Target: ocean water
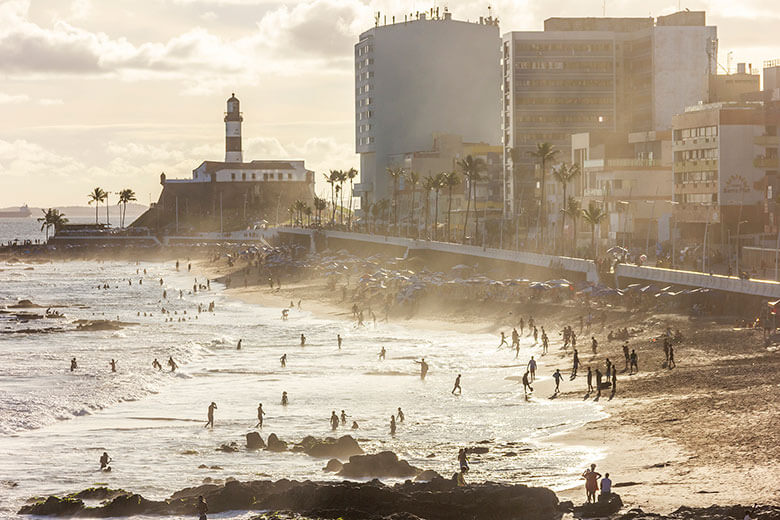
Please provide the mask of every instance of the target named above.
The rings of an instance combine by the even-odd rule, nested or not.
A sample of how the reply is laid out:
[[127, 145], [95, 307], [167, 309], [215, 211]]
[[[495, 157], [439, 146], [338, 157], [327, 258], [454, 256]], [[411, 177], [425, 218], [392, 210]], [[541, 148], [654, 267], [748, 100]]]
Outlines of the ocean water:
[[[32, 319], [26, 323], [0, 318], [0, 517], [9, 517], [28, 497], [73, 492], [101, 483], [160, 499], [181, 488], [211, 479], [336, 479], [322, 471], [326, 461], [302, 454], [257, 452], [222, 453], [215, 448], [233, 440], [243, 447], [245, 434], [255, 427], [257, 404], [262, 402], [267, 414], [261, 436], [274, 432], [286, 441], [332, 435], [328, 421], [331, 411], [344, 411], [361, 426], [357, 433], [344, 428], [336, 434], [353, 434], [367, 453], [390, 449], [414, 465], [450, 476], [457, 468], [457, 449], [490, 439], [490, 453], [473, 459], [468, 481], [495, 480], [561, 488], [570, 485], [588, 463], [602, 455], [589, 449], [554, 444], [548, 436], [603, 417], [597, 404], [538, 395], [526, 400], [517, 379], [530, 355], [540, 353], [525, 339], [519, 364], [508, 350], [498, 350], [495, 336], [414, 330], [394, 323], [355, 329], [352, 323], [315, 317], [305, 310], [292, 310], [288, 321], [280, 320], [280, 309], [251, 305], [229, 298], [215, 282], [211, 290], [191, 293], [195, 276], [175, 270], [173, 264], [72, 262], [47, 264], [0, 264], [0, 307], [24, 298], [62, 311], [65, 319]], [[77, 319], [114, 319], [135, 323], [117, 331], [77, 331], [71, 321]], [[400, 405], [407, 417], [393, 438], [389, 433], [389, 418]], [[154, 357], [164, 364], [171, 355], [181, 367], [174, 373], [151, 369]], [[113, 459], [111, 474], [98, 471], [98, 458], [106, 450]], [[431, 367], [427, 379], [421, 382], [415, 361], [424, 356]], [[214, 430], [204, 428], [209, 402], [217, 402]], [[456, 374], [462, 373], [463, 396], [453, 396], [450, 392]], [[197, 313], [197, 306], [214, 301], [215, 313]], [[288, 391], [290, 405], [283, 408], [280, 403], [282, 391]], [[70, 373], [69, 360], [76, 356], [80, 368]], [[280, 368], [279, 356], [288, 354], [287, 368]], [[387, 349], [387, 360], [377, 359], [382, 345]], [[337, 349], [336, 334], [345, 338], [341, 352]], [[109, 360], [117, 359], [117, 373], [110, 372]], [[306, 347], [299, 347], [301, 332], [307, 335]], [[541, 374], [547, 378], [552, 371], [541, 366]], [[502, 457], [504, 451], [518, 452], [518, 456]], [[235, 350], [238, 339], [243, 338], [242, 351]], [[246, 518], [249, 514], [229, 514], [230, 518]], [[33, 332], [55, 327], [66, 331]], [[198, 469], [201, 464], [222, 469]], [[175, 315], [162, 315], [163, 306]]]

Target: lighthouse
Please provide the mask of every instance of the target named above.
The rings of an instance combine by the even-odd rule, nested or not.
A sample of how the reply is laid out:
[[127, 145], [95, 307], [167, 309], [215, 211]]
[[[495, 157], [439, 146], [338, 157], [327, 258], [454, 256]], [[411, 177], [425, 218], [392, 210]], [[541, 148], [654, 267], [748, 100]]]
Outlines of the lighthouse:
[[239, 101], [233, 92], [231, 96], [227, 101], [227, 111], [225, 117], [226, 144], [225, 163], [239, 163], [243, 162], [242, 154], [241, 131], [241, 124], [243, 120], [239, 106]]

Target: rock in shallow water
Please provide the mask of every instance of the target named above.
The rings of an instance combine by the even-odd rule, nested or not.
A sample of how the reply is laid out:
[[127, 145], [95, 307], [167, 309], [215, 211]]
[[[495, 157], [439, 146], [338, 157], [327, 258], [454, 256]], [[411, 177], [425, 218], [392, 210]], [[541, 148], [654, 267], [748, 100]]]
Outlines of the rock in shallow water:
[[336, 458], [341, 459], [350, 457], [354, 455], [362, 455], [364, 452], [355, 439], [348, 434], [337, 439], [330, 437], [321, 440], [310, 436], [305, 437], [301, 442], [296, 445], [293, 451], [302, 451], [311, 456], [322, 458]]
[[258, 432], [251, 432], [246, 434], [246, 447], [251, 450], [262, 449], [267, 446]]
[[399, 460], [396, 454], [390, 451], [386, 451], [375, 454], [351, 456], [338, 475], [350, 478], [380, 477], [397, 478], [403, 478], [416, 476], [421, 470], [410, 465], [407, 461]]

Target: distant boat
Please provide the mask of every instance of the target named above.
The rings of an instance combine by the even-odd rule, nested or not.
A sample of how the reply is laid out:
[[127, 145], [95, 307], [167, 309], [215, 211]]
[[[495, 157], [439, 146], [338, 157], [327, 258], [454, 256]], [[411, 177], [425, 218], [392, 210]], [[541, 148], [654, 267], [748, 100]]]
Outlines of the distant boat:
[[10, 209], [0, 210], [0, 218], [26, 218], [31, 216], [32, 214], [30, 210], [26, 204], [17, 209]]

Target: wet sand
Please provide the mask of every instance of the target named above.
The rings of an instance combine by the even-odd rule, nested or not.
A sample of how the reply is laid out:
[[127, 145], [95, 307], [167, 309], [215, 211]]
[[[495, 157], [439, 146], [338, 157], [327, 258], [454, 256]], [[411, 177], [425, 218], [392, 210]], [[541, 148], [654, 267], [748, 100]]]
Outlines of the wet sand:
[[[607, 454], [596, 470], [609, 473], [625, 504], [660, 513], [667, 513], [681, 506], [704, 507], [713, 504], [780, 504], [780, 385], [776, 379], [780, 369], [780, 351], [765, 347], [760, 330], [734, 329], [731, 319], [693, 318], [678, 315], [632, 312], [620, 307], [607, 309], [607, 326], [595, 325], [592, 332], [600, 343], [598, 355], [593, 356], [587, 331], [577, 335], [582, 364], [603, 368], [606, 356], [617, 362], [618, 392], [612, 400], [607, 390], [599, 400], [610, 417], [549, 440], [553, 442], [605, 449]], [[509, 334], [521, 317], [534, 316], [538, 324], [544, 325], [550, 338], [549, 356], [539, 357], [539, 374], [547, 377], [535, 385], [537, 395], [553, 395], [553, 385], [549, 377], [557, 367], [565, 376], [558, 399], [585, 399], [587, 387], [583, 368], [576, 379], [570, 381], [571, 349], [563, 352], [560, 331], [566, 323], [578, 329], [577, 318], [581, 311], [571, 303], [511, 304], [488, 301], [437, 301], [424, 298], [415, 316], [391, 314], [390, 321], [425, 330], [455, 330], [461, 332], [495, 333], [498, 346], [500, 330]], [[282, 309], [301, 299], [303, 308], [321, 316], [351, 320], [350, 302], [341, 302], [341, 293], [328, 288], [326, 279], [308, 278], [297, 283], [283, 285], [281, 290], [273, 293], [266, 285], [243, 285], [229, 289], [228, 293], [246, 302]], [[623, 369], [622, 341], [607, 341], [607, 331], [624, 327], [643, 328], [642, 332], [630, 338], [629, 344], [639, 355], [640, 373], [630, 376]], [[682, 331], [685, 340], [675, 347], [677, 369], [663, 369], [664, 355], [661, 344], [650, 341], [668, 327]], [[215, 279], [237, 270], [225, 264], [198, 263], [197, 270]], [[558, 493], [562, 500], [584, 501], [584, 485]]]

